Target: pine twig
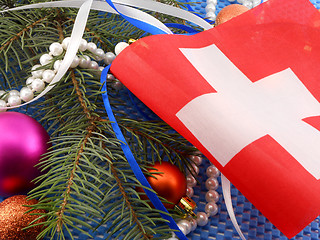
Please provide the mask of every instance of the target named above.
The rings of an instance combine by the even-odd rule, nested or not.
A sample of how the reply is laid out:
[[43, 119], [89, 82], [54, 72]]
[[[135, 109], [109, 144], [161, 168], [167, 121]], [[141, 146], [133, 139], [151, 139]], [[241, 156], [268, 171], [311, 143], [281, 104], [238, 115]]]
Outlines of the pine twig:
[[44, 16], [46, 17], [41, 18], [38, 20], [27, 26], [14, 36], [6, 42], [0, 47], [0, 52], [6, 47], [10, 45], [13, 42], [17, 40], [27, 32], [38, 24], [47, 19], [48, 17], [49, 16]]

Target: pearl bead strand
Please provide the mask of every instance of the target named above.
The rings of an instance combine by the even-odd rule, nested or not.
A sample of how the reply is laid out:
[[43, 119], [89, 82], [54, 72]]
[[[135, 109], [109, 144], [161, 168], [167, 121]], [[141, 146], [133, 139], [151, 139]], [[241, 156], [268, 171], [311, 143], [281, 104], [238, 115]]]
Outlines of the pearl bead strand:
[[[216, 13], [216, 7], [218, 3], [218, 0], [206, 0], [206, 5], [205, 9], [206, 15], [205, 13], [205, 18], [211, 21], [215, 21], [217, 16], [216, 17], [215, 11]], [[261, 3], [261, 0], [237, 0], [238, 3], [241, 4], [249, 9], [250, 9], [257, 6]], [[229, 0], [230, 3], [234, 3], [237, 1], [235, 0]]]
[[[218, 207], [216, 203], [219, 201], [219, 195], [216, 191], [219, 185], [217, 178], [220, 174], [220, 172], [214, 165], [210, 165], [206, 170], [207, 179], [205, 183], [206, 189], [208, 190], [205, 196], [206, 202], [205, 208], [205, 212], [197, 212], [197, 219], [183, 219], [178, 222], [177, 225], [182, 232], [186, 235], [195, 230], [199, 226], [203, 226], [207, 225], [210, 217], [216, 215], [218, 212]], [[193, 176], [190, 172], [186, 177], [187, 183], [187, 196], [191, 198], [194, 193], [193, 187], [196, 186], [197, 182], [194, 176], [197, 176], [199, 173], [199, 167], [204, 159], [199, 156], [190, 156], [190, 160], [192, 161], [192, 170]], [[177, 240], [174, 233], [173, 236], [167, 240]]]
[[[70, 37], [68, 37], [63, 40], [61, 44], [57, 42], [52, 43], [49, 48], [49, 53], [43, 54], [39, 60], [40, 64], [34, 65], [32, 68], [31, 76], [27, 78], [26, 85], [20, 91], [16, 90], [7, 91], [3, 90], [0, 90], [0, 112], [6, 111], [5, 107], [12, 107], [20, 105], [22, 102], [30, 102], [34, 97], [35, 93], [41, 93], [45, 88], [54, 78], [61, 64], [62, 60], [56, 60], [53, 64], [53, 69], [44, 69], [45, 66], [52, 63], [56, 57], [62, 55], [70, 43]], [[101, 49], [97, 47], [96, 43], [90, 42], [89, 43], [83, 38], [80, 43], [79, 50], [81, 54], [75, 56], [70, 68], [74, 68], [78, 67], [83, 68], [94, 69], [102, 71], [104, 67], [99, 66], [98, 62], [101, 61], [108, 65], [114, 60], [116, 55], [111, 52], [105, 52]], [[117, 50], [119, 52], [125, 48], [124, 44], [122, 42], [122, 47]], [[88, 55], [92, 55], [95, 60], [91, 60]], [[115, 78], [110, 75], [110, 79]]]

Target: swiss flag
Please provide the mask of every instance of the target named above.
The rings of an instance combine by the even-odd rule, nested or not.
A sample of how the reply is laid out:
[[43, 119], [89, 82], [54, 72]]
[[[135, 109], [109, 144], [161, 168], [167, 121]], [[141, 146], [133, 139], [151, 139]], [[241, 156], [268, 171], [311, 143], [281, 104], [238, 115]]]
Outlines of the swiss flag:
[[111, 72], [160, 117], [174, 128], [206, 155], [237, 188], [281, 231], [290, 238], [299, 232], [320, 214], [320, 40], [320, 14], [308, 0], [269, 0], [269, 1], [213, 29], [192, 36], [174, 35], [160, 35], [143, 38], [130, 45], [116, 58], [111, 67]]

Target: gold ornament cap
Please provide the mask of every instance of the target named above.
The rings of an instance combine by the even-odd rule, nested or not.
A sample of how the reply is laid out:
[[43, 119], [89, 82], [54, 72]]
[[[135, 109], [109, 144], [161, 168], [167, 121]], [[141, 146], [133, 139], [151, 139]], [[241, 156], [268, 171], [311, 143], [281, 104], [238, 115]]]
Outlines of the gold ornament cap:
[[196, 208], [196, 204], [190, 197], [186, 196], [183, 196], [185, 197], [182, 197], [179, 203], [175, 206], [175, 210], [179, 212], [185, 218], [189, 216], [193, 216], [191, 217], [196, 218], [196, 214], [192, 211]]

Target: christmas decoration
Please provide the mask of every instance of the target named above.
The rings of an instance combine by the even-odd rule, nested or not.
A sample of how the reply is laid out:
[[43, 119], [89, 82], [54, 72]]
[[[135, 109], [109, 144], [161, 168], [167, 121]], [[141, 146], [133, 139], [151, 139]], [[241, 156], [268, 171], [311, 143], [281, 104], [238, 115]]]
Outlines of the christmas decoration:
[[[205, 206], [205, 212], [198, 211], [195, 218], [188, 217], [179, 221], [177, 225], [184, 234], [187, 235], [191, 232], [195, 230], [197, 226], [204, 226], [208, 224], [210, 217], [216, 215], [218, 212], [218, 208], [217, 203], [219, 199], [219, 194], [214, 190], [217, 190], [219, 184], [217, 178], [220, 173], [218, 169], [213, 165], [209, 165], [206, 170], [206, 174], [208, 178], [205, 185], [208, 191], [205, 195], [205, 198], [207, 202]], [[187, 193], [188, 197], [192, 197], [194, 193], [193, 187], [197, 186], [196, 185], [196, 180], [193, 175], [199, 175], [199, 168], [202, 162], [202, 156], [190, 156], [190, 160], [194, 163], [191, 170], [192, 170], [193, 174], [189, 173], [186, 178], [187, 180]], [[173, 237], [170, 239], [173, 240], [177, 238]]]
[[[0, 240], [35, 240], [38, 235], [41, 231], [43, 225], [38, 225], [24, 230], [24, 228], [28, 227], [31, 223], [40, 216], [34, 214], [43, 214], [46, 212], [42, 210], [33, 210], [27, 213], [26, 212], [32, 208], [24, 205], [33, 205], [39, 202], [36, 200], [26, 200], [27, 196], [23, 195], [18, 195], [8, 198], [0, 203]], [[46, 220], [43, 218], [33, 223], [34, 224], [38, 224]]]
[[[53, 58], [56, 57], [61, 56], [70, 44], [71, 38], [67, 36], [61, 43], [57, 42], [52, 43], [49, 48], [50, 52], [43, 54], [40, 58], [40, 64], [37, 64], [32, 67], [32, 75], [27, 78], [25, 85], [20, 91], [14, 90], [8, 91], [0, 90], [0, 112], [6, 111], [5, 107], [12, 107], [20, 105], [22, 101], [29, 102], [34, 100], [34, 93], [41, 93], [55, 78], [57, 72], [62, 64], [62, 60], [57, 60]], [[83, 55], [76, 55], [71, 63], [70, 68], [75, 68], [77, 67], [102, 71], [103, 67], [99, 66], [98, 62], [103, 60], [107, 64], [111, 64], [111, 63], [115, 57], [115, 53], [109, 52], [105, 53], [102, 49], [98, 48], [96, 44], [92, 42], [88, 43], [85, 39], [81, 39], [79, 49]], [[39, 95], [38, 95], [36, 99], [45, 94], [45, 92]], [[94, 60], [93, 60], [87, 55], [93, 55]]]
[[217, 15], [215, 24], [216, 26], [221, 24], [235, 17], [240, 15], [245, 12], [249, 10], [246, 6], [238, 4], [231, 4], [231, 5], [224, 7]]
[[[198, 175], [200, 166], [202, 162], [202, 158], [198, 156], [190, 156], [190, 159], [193, 163], [189, 171], [189, 174], [185, 177], [179, 169], [178, 167], [168, 162], [157, 162], [149, 166], [147, 179], [152, 187], [157, 193], [157, 194], [173, 204], [165, 203], [164, 205], [168, 208], [176, 207], [183, 214], [184, 210], [191, 215], [185, 215], [186, 219], [180, 220], [177, 225], [186, 236], [198, 226], [196, 225], [203, 226], [208, 225], [209, 217], [216, 215], [218, 211], [218, 207], [216, 204], [219, 198], [219, 194], [215, 191], [218, 187], [219, 184], [216, 178], [219, 176], [219, 170], [213, 165], [209, 166], [206, 171], [208, 178], [206, 182], [206, 187], [208, 191], [206, 194], [207, 203], [205, 207], [205, 212], [199, 212], [193, 217], [193, 211], [196, 206], [191, 206], [195, 203], [191, 203], [190, 207], [192, 208], [190, 212], [187, 210], [189, 204], [184, 201], [191, 201], [183, 197], [186, 195], [191, 198], [194, 194], [193, 187], [195, 187], [197, 182], [193, 175]], [[143, 188], [138, 188], [137, 192], [143, 192]], [[141, 199], [147, 199], [145, 195], [141, 195]], [[171, 237], [172, 240], [177, 238]]]
[[[158, 195], [166, 199], [169, 203], [164, 203], [165, 208], [174, 208], [174, 206], [178, 204], [182, 197], [186, 196], [187, 181], [183, 173], [179, 169], [178, 167], [173, 164], [168, 162], [163, 161], [161, 162], [157, 162], [149, 166], [147, 179], [154, 191], [156, 191]], [[139, 188], [138, 191], [142, 192], [142, 188]], [[147, 199], [146, 196], [142, 198]]]
[[0, 114], [0, 192], [0, 196], [7, 196], [21, 193], [25, 193], [35, 186], [30, 182], [41, 174], [35, 166], [46, 152], [49, 146], [48, 142], [49, 140], [49, 136], [45, 129], [34, 119], [24, 114], [16, 112], [4, 112]]
[[[42, 231], [46, 239], [99, 239], [103, 233], [104, 238], [119, 239], [166, 239], [172, 237], [172, 227], [167, 225], [168, 221], [157, 208], [151, 208], [144, 199], [139, 199], [136, 186], [143, 187], [122, 148], [124, 141], [117, 138], [117, 131], [113, 130], [114, 120], [108, 119], [101, 95], [104, 91], [98, 78], [101, 69], [113, 61], [117, 52], [119, 58], [129, 53], [126, 49], [131, 39], [139, 39], [156, 29], [160, 33], [180, 33], [207, 30], [216, 25], [212, 22], [208, 22], [192, 13], [196, 12], [205, 17], [207, 9], [208, 18], [213, 17], [225, 6], [236, 2], [231, 0], [209, 0], [192, 4], [175, 0], [143, 1], [112, 1], [82, 0], [58, 1], [36, 1], [30, 6], [30, 1], [0, 0], [0, 8], [10, 10], [0, 14], [0, 112], [17, 106], [16, 111], [24, 112], [42, 122], [49, 133], [53, 145], [46, 157], [39, 165], [43, 175], [38, 178], [39, 185], [29, 193], [32, 198], [40, 199], [35, 208], [40, 210], [45, 209], [46, 222]], [[189, 233], [188, 238], [233, 238], [237, 234], [233, 228], [222, 201], [222, 211], [208, 219], [208, 224], [202, 228], [202, 224], [206, 222], [205, 213], [213, 214], [217, 209], [215, 203], [222, 191], [214, 179], [220, 174], [217, 169], [204, 161], [204, 165], [198, 167], [199, 157], [188, 157], [197, 150], [170, 127], [160, 120], [123, 87], [119, 80], [110, 73], [105, 77], [112, 111], [125, 138], [125, 143], [132, 152], [139, 168], [146, 170], [151, 162], [167, 161], [177, 163], [181, 169], [190, 166], [190, 160], [195, 163], [193, 175], [201, 182], [194, 187], [195, 181], [186, 170], [187, 184], [186, 196], [194, 194], [194, 200], [200, 203], [195, 213], [202, 212], [201, 223], [197, 224], [195, 219], [190, 224], [184, 220], [176, 220], [181, 231], [176, 233], [180, 239], [186, 239], [185, 234], [198, 225], [197, 231]], [[237, 204], [236, 215], [247, 239], [286, 238], [234, 187], [232, 193], [232, 202]], [[259, 189], [253, 192], [253, 196], [262, 196], [269, 200], [274, 194], [281, 197], [278, 193], [279, 184], [272, 193], [264, 192], [282, 173], [271, 170], [265, 175], [258, 172], [256, 179], [245, 180], [251, 170], [249, 162], [239, 162], [235, 177], [244, 179], [248, 184], [257, 183]], [[226, 42], [235, 41], [229, 52], [242, 53], [242, 45], [256, 46], [245, 39], [239, 31], [249, 29], [255, 33], [258, 25], [236, 20], [219, 26], [217, 30], [223, 32], [224, 28], [234, 29], [233, 22], [237, 24], [238, 31], [230, 32]], [[297, 26], [305, 26], [313, 17], [309, 18], [310, 11], [306, 11], [295, 0], [282, 2], [282, 16], [299, 13], [289, 21], [299, 20]], [[172, 51], [165, 41], [158, 41], [157, 45], [162, 45], [168, 50], [163, 57], [154, 52], [154, 58], [145, 65], [142, 57], [134, 63], [144, 65], [147, 71], [155, 63], [165, 80], [167, 76], [161, 65], [180, 54], [182, 50]], [[308, 240], [319, 239], [318, 219], [296, 237]], [[265, 9], [268, 17], [269, 3], [261, 6], [253, 17], [272, 21], [264, 26], [271, 26], [276, 19], [279, 25], [283, 24], [283, 18], [265, 17]], [[173, 93], [175, 81], [164, 90], [165, 97], [178, 96], [167, 104], [168, 110], [177, 103], [179, 94]], [[268, 43], [277, 49], [279, 36], [290, 33], [291, 28], [288, 24]], [[297, 202], [297, 215], [304, 215], [299, 207], [308, 205], [315, 200], [303, 195]], [[295, 47], [298, 52], [302, 49], [311, 54], [317, 53], [316, 45], [309, 43]], [[188, 82], [193, 84], [192, 89], [187, 95], [193, 97], [199, 88], [196, 73]], [[256, 0], [237, 0], [238, 3], [250, 8], [260, 3]], [[255, 60], [247, 62], [248, 58], [242, 64], [261, 71]], [[254, 54], [265, 56], [259, 47], [252, 47], [247, 55]], [[271, 148], [260, 155], [257, 164], [269, 152], [277, 154], [282, 151]], [[190, 65], [181, 71], [177, 68], [170, 74], [181, 78]], [[270, 202], [269, 206], [277, 213], [287, 209]], [[154, 91], [162, 86], [155, 83], [148, 94], [158, 98]], [[291, 198], [297, 198], [297, 192], [306, 187], [295, 179], [294, 183], [300, 187]], [[133, 73], [131, 77], [136, 85], [143, 83], [143, 77], [136, 78]], [[271, 66], [281, 66], [282, 54], [277, 61], [271, 61]], [[123, 62], [122, 71], [129, 71], [131, 66]], [[129, 23], [130, 19], [142, 24], [137, 28]], [[306, 118], [307, 122], [317, 126], [318, 120]], [[290, 55], [303, 63], [308, 62], [299, 58], [300, 54]], [[223, 170], [226, 174], [232, 166], [231, 161]], [[18, 180], [10, 181], [11, 185], [17, 185]], [[268, 161], [261, 167], [265, 168], [270, 166]], [[278, 0], [269, 0], [271, 6]], [[310, 212], [317, 208], [311, 204]], [[208, 126], [205, 135], [210, 137]], [[224, 105], [220, 110], [226, 110], [228, 105]], [[20, 10], [10, 11], [17, 6]], [[188, 43], [182, 49], [191, 47]], [[143, 13], [138, 9], [147, 9]], [[262, 37], [258, 31], [258, 40]], [[303, 175], [300, 179], [309, 179]], [[293, 6], [298, 9], [290, 11]], [[97, 60], [98, 55], [104, 59]], [[319, 60], [311, 60], [316, 64]], [[210, 69], [216, 65], [211, 63]], [[304, 72], [311, 71], [307, 67]], [[233, 120], [240, 119], [236, 115]], [[288, 226], [294, 221], [289, 220]], [[140, 87], [148, 89], [147, 85]], [[309, 30], [305, 32], [308, 37]], [[170, 110], [165, 115], [169, 116]]]

